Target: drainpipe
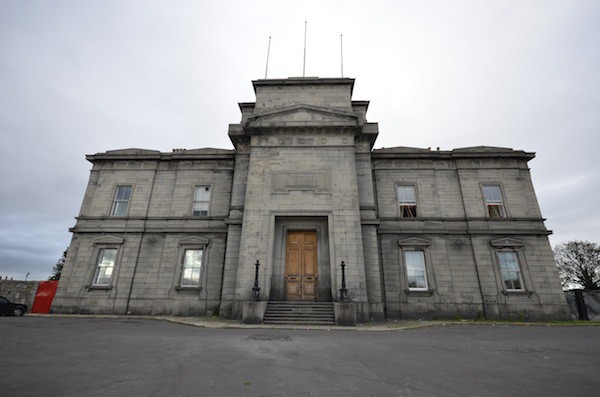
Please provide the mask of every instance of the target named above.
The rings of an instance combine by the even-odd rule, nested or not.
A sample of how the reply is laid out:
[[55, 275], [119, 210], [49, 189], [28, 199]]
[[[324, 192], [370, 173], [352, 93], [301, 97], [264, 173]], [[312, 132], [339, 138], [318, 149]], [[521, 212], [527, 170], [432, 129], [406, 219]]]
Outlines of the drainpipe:
[[487, 321], [487, 315], [485, 302], [481, 282], [476, 255], [474, 248], [472, 235], [470, 229], [467, 213], [465, 200], [462, 188], [462, 184], [458, 165], [456, 159], [454, 159], [455, 168], [458, 180], [459, 190], [461, 197], [462, 204], [465, 217], [466, 226], [466, 230], [471, 248], [471, 252], [473, 257], [475, 269], [480, 295], [482, 302], [483, 316]]
[[147, 220], [149, 215], [149, 209], [154, 188], [158, 166], [159, 159], [154, 170], [150, 192], [150, 194], [148, 198], [148, 202], [146, 210], [141, 234], [134, 266], [133, 272], [126, 305], [126, 314], [131, 314], [129, 309], [130, 303], [134, 282], [138, 267], [140, 254], [144, 236], [146, 231]]
[[[379, 234], [379, 223], [376, 227], [376, 238], [378, 254], [378, 264], [380, 272], [380, 290], [382, 302], [383, 306], [384, 318], [388, 318], [387, 307], [387, 300], [385, 290], [385, 282], [382, 251], [381, 240]], [[376, 215], [376, 219], [379, 220], [379, 206], [377, 190], [377, 183], [376, 179], [375, 170], [371, 159], [371, 167], [372, 179], [373, 191], [375, 207]]]

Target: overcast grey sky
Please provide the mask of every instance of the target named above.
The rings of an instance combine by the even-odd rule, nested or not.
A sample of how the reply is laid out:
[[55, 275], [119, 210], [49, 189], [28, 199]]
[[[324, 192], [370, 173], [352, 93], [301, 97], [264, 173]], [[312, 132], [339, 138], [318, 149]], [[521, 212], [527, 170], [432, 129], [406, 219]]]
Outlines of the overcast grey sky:
[[540, 204], [553, 244], [577, 238], [600, 243], [600, 162], [598, 152], [600, 144], [600, 1], [591, 1], [339, 1], [76, 1], [38, 1], [2, 0], [0, 4], [0, 276], [45, 280], [71, 238], [67, 229], [75, 224], [91, 167], [83, 156], [112, 149], [135, 147], [160, 150], [207, 147], [232, 148], [227, 136], [227, 124], [240, 122], [238, 102], [254, 100], [251, 79], [264, 78], [268, 36], [272, 36], [268, 78], [302, 76], [304, 21], [308, 21], [306, 76], [340, 77], [340, 33], [344, 42], [344, 76], [356, 78], [354, 99], [371, 101], [367, 118], [381, 127], [376, 147], [403, 146], [453, 148], [480, 145], [502, 146], [538, 152], [530, 165]]

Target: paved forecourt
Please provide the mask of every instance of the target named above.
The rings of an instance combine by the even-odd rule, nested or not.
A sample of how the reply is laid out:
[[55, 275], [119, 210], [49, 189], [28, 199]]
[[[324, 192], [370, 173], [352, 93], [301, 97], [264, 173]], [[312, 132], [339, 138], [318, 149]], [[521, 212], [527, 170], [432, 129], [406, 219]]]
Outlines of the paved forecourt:
[[148, 319], [27, 317], [22, 318], [0, 317], [0, 331], [4, 341], [0, 347], [0, 394], [10, 396], [53, 395], [68, 396], [147, 396], [175, 396], [194, 395], [227, 396], [247, 395], [253, 396], [322, 395], [328, 396], [467, 395], [594, 395], [600, 386], [597, 370], [600, 366], [600, 327], [567, 326], [454, 325], [382, 332], [251, 328], [235, 329], [201, 328]]

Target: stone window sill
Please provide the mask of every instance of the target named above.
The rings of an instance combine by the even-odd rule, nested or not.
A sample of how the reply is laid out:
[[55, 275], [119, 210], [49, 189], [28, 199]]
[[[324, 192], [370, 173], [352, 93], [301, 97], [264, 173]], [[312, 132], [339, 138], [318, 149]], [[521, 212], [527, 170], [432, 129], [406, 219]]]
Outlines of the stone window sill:
[[177, 293], [192, 294], [199, 294], [202, 289], [203, 288], [199, 286], [197, 287], [188, 287], [176, 286], [175, 289]]
[[114, 287], [110, 286], [91, 285], [89, 285], [85, 286], [87, 292], [94, 290], [103, 291], [108, 291], [112, 289]]
[[519, 290], [502, 290], [502, 294], [506, 296], [525, 296], [530, 297], [533, 295], [533, 291]]
[[404, 291], [407, 295], [411, 296], [422, 297], [429, 297], [433, 295], [434, 291], [433, 289], [423, 290], [417, 290], [405, 289]]

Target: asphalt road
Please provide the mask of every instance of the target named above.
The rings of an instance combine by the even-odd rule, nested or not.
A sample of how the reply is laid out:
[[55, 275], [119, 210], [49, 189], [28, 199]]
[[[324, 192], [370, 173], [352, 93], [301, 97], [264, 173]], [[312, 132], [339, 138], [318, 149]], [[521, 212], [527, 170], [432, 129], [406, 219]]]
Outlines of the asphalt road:
[[207, 329], [154, 320], [20, 317], [0, 317], [0, 396], [341, 396], [578, 396], [600, 395], [600, 327], [467, 325], [443, 326], [388, 332], [248, 329]]

